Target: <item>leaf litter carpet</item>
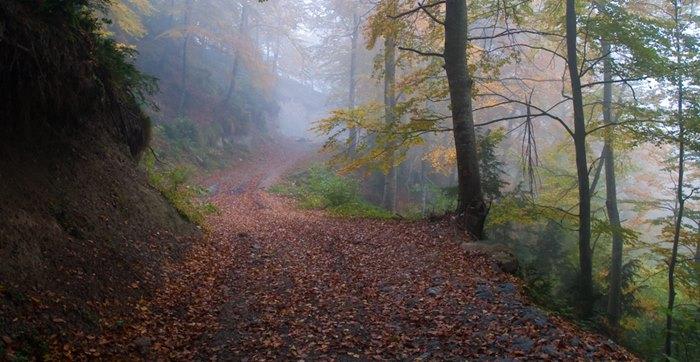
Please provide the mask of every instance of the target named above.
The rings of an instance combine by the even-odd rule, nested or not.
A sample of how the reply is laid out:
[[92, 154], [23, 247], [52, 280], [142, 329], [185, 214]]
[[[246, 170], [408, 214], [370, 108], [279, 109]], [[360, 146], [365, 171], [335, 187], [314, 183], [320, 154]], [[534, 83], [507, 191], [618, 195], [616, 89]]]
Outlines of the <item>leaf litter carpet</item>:
[[209, 182], [216, 185], [216, 194], [211, 198], [221, 212], [208, 220], [210, 235], [193, 247], [183, 262], [168, 266], [169, 279], [153, 300], [142, 301], [132, 319], [119, 330], [107, 332], [85, 352], [86, 356], [154, 360], [476, 360], [512, 359], [601, 360], [630, 360], [636, 357], [602, 336], [583, 331], [565, 320], [549, 315], [528, 302], [517, 279], [503, 273], [485, 256], [464, 253], [451, 239], [449, 222], [415, 222], [333, 218], [319, 211], [299, 210], [293, 201], [263, 191], [286, 171], [305, 158], [302, 146], [291, 144], [280, 150], [267, 149], [255, 160], [214, 176]]

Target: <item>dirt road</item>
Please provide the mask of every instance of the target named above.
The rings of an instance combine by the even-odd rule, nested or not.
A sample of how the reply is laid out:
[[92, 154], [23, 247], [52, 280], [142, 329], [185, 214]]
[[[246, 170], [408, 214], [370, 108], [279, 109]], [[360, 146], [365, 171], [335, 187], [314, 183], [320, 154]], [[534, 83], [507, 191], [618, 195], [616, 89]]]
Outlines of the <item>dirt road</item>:
[[133, 358], [192, 360], [317, 360], [418, 359], [422, 360], [519, 358], [566, 359], [633, 359], [631, 355], [602, 337], [584, 332], [565, 321], [549, 315], [528, 303], [516, 278], [502, 273], [485, 256], [465, 254], [450, 238], [450, 227], [445, 223], [343, 219], [330, 217], [320, 211], [298, 210], [293, 201], [267, 193], [264, 188], [308, 158], [307, 146], [287, 142], [268, 149], [258, 158], [210, 178], [217, 192], [211, 199], [222, 212], [207, 221], [211, 231], [208, 238], [194, 248], [183, 263], [171, 266], [169, 282], [154, 300], [146, 301], [139, 307], [140, 316], [119, 335], [104, 342], [115, 356], [127, 349]]

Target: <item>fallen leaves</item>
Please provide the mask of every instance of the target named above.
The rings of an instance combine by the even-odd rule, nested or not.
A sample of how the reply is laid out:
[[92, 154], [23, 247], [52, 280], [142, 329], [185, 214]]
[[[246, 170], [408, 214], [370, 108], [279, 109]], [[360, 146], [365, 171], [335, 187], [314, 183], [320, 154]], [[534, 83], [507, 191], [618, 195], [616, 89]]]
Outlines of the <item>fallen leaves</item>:
[[117, 329], [113, 320], [97, 342], [81, 352], [84, 357], [188, 360], [197, 359], [302, 360], [335, 359], [462, 359], [500, 357], [531, 359], [635, 359], [631, 354], [600, 336], [588, 333], [557, 317], [549, 316], [532, 305], [521, 295], [518, 280], [499, 271], [492, 261], [482, 255], [465, 253], [454, 243], [446, 241], [452, 228], [446, 223], [337, 219], [318, 211], [299, 211], [292, 201], [271, 195], [258, 188], [262, 180], [269, 180], [267, 166], [276, 169], [293, 164], [300, 156], [289, 151], [285, 158], [278, 153], [267, 153], [269, 163], [256, 165], [228, 174], [221, 174], [215, 181], [221, 191], [212, 200], [222, 213], [209, 219], [210, 235], [192, 248], [182, 263], [167, 266], [168, 281], [153, 299], [140, 301], [132, 318]]

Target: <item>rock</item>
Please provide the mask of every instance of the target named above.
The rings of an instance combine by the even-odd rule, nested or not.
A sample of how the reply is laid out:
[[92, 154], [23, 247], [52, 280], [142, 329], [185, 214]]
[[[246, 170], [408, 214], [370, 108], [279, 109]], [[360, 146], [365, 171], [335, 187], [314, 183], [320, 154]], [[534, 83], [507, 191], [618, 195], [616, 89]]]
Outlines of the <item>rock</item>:
[[134, 341], [134, 345], [137, 349], [142, 355], [146, 355], [149, 353], [152, 342], [150, 338], [144, 337], [139, 337]]
[[437, 285], [443, 284], [444, 283], [446, 279], [444, 276], [438, 275], [433, 275], [431, 278], [431, 280], [432, 284]]
[[513, 341], [513, 345], [514, 347], [519, 349], [526, 353], [530, 352], [534, 346], [534, 341], [526, 337], [516, 337]]
[[504, 298], [503, 304], [509, 308], [514, 309], [514, 310], [521, 309], [523, 306], [522, 302], [513, 298]]
[[476, 288], [476, 292], [475, 294], [477, 298], [487, 301], [491, 300], [493, 298], [493, 294], [490, 287], [486, 284], [478, 284]]
[[219, 185], [217, 184], [212, 184], [207, 190], [208, 195], [216, 195], [219, 191]]
[[432, 354], [431, 350], [426, 352], [417, 357], [417, 360], [421, 361], [424, 360], [428, 360]]
[[504, 358], [498, 358], [493, 361], [497, 362], [516, 362], [517, 360], [512, 358], [506, 357], [502, 357]]
[[535, 308], [529, 307], [525, 307], [522, 312], [522, 316], [520, 320], [522, 322], [531, 322], [539, 327], [545, 327], [548, 323], [548, 317], [544, 313], [539, 310]]
[[514, 274], [518, 271], [519, 265], [517, 257], [509, 252], [499, 251], [491, 255], [491, 256], [496, 262], [499, 268], [503, 271], [510, 274]]
[[490, 314], [486, 314], [485, 316], [484, 314], [480, 320], [480, 323], [482, 323], [486, 325], [488, 325], [492, 322], [497, 321], [498, 318], [495, 316]]
[[547, 345], [542, 348], [542, 352], [546, 354], [551, 356], [555, 356], [559, 354], [557, 350], [557, 348], [552, 345]]
[[378, 288], [380, 292], [385, 293], [391, 293], [393, 290], [392, 286], [382, 283], [381, 283]]
[[436, 297], [441, 293], [442, 289], [442, 287], [438, 286], [434, 286], [432, 287], [431, 287], [426, 290], [427, 294], [431, 296], [432, 297]]
[[478, 254], [485, 254], [493, 259], [501, 270], [507, 273], [513, 274], [517, 272], [519, 265], [517, 257], [514, 255], [508, 247], [502, 244], [489, 244], [481, 242], [464, 242], [460, 244], [460, 248], [467, 253]]
[[498, 291], [503, 294], [512, 295], [516, 293], [517, 289], [515, 285], [511, 283], [505, 283], [497, 286]]

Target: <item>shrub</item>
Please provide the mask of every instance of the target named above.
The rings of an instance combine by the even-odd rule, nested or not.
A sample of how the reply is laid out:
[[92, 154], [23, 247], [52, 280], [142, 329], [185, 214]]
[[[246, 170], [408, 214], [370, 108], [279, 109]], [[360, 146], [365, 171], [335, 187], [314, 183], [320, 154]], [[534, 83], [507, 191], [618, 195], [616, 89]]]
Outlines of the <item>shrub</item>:
[[271, 188], [271, 192], [290, 196], [298, 200], [301, 207], [311, 209], [324, 209], [337, 216], [346, 217], [389, 218], [394, 217], [390, 212], [366, 201], [360, 195], [359, 186], [356, 180], [338, 175], [331, 169], [322, 165], [313, 165], [307, 170], [293, 177], [285, 183], [279, 184]]

